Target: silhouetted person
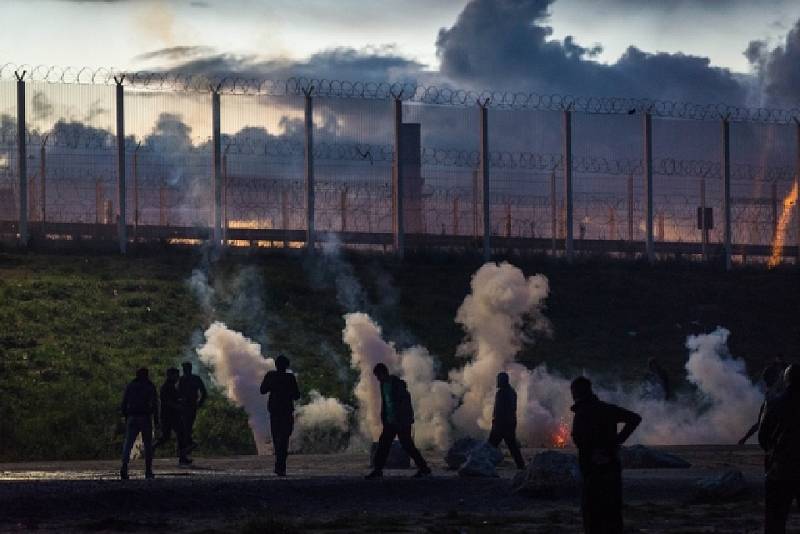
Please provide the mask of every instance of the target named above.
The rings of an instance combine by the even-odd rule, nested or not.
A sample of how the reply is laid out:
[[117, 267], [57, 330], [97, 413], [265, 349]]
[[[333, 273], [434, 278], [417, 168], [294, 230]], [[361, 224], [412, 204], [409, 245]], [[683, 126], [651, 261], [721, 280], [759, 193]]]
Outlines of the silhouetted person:
[[170, 440], [174, 430], [177, 442], [176, 447], [180, 465], [189, 465], [193, 462], [187, 457], [188, 447], [182, 414], [182, 407], [177, 386], [179, 378], [179, 372], [177, 368], [171, 368], [166, 371], [166, 379], [160, 390], [160, 404], [161, 408], [160, 417], [160, 424], [161, 435], [152, 447], [156, 448]]
[[197, 415], [197, 411], [204, 403], [207, 397], [207, 392], [204, 383], [200, 377], [192, 373], [192, 365], [189, 361], [182, 364], [183, 374], [178, 381], [178, 390], [182, 408], [182, 414], [186, 443], [187, 441], [187, 452], [195, 448], [196, 444], [193, 439], [193, 426]]
[[493, 446], [497, 448], [501, 441], [505, 441], [518, 469], [524, 469], [525, 463], [520, 451], [516, 438], [516, 423], [517, 394], [509, 382], [508, 373], [502, 372], [497, 374], [497, 391], [495, 397], [492, 426], [488, 441]]
[[379, 363], [374, 367], [373, 373], [379, 381], [382, 402], [381, 411], [381, 418], [383, 429], [379, 439], [373, 462], [373, 471], [365, 478], [372, 479], [383, 477], [383, 468], [386, 463], [394, 438], [397, 437], [403, 449], [415, 463], [418, 469], [414, 477], [423, 477], [431, 474], [431, 470], [415, 445], [412, 436], [412, 426], [414, 422], [414, 414], [410, 396], [405, 382], [399, 378], [390, 374], [385, 364]]
[[759, 444], [766, 453], [765, 464], [766, 471], [765, 486], [765, 534], [785, 533], [786, 523], [792, 502], [796, 500], [800, 503], [800, 415], [800, 366], [793, 364], [787, 367], [784, 376], [785, 390], [772, 400], [768, 401], [764, 410], [758, 433]]
[[[574, 413], [572, 439], [578, 449], [579, 466], [583, 480], [582, 493], [582, 510], [584, 530], [587, 534], [618, 534], [623, 532], [622, 505], [622, 468], [619, 456], [619, 448], [627, 439], [641, 422], [641, 418], [638, 414], [602, 401], [593, 393], [591, 383], [586, 377], [578, 377], [571, 383], [571, 392], [575, 403], [571, 408]], [[618, 431], [618, 423], [624, 423], [622, 430]]]
[[267, 372], [260, 387], [261, 394], [269, 394], [268, 406], [275, 459], [274, 473], [280, 476], [285, 476], [289, 442], [290, 437], [293, 431], [294, 419], [294, 401], [300, 399], [300, 394], [295, 375], [287, 372], [290, 362], [285, 356], [281, 355], [276, 358], [276, 370]]
[[760, 408], [758, 418], [755, 423], [738, 442], [739, 445], [744, 445], [750, 437], [757, 433], [759, 429], [764, 410], [768, 401], [772, 400], [781, 393], [782, 382], [780, 379], [783, 370], [776, 365], [770, 364], [762, 371], [761, 377], [765, 387], [764, 396], [764, 400]]
[[155, 385], [150, 381], [148, 369], [142, 368], [137, 370], [135, 379], [127, 385], [122, 399], [121, 408], [122, 415], [126, 418], [126, 432], [123, 450], [120, 477], [124, 480], [128, 480], [128, 465], [131, 452], [137, 436], [141, 434], [144, 448], [145, 462], [145, 478], [155, 478], [152, 470], [153, 454], [152, 438], [153, 434], [153, 421], [158, 425], [158, 400]]
[[660, 390], [663, 400], [670, 400], [672, 396], [671, 386], [668, 374], [654, 357], [648, 360], [648, 371], [646, 378], [650, 383]]

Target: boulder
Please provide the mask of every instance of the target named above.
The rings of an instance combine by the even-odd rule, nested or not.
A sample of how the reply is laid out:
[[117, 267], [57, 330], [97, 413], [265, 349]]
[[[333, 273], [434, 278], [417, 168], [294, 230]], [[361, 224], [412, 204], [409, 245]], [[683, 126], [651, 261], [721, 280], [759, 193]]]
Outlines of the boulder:
[[536, 455], [526, 468], [515, 476], [512, 482], [512, 492], [525, 496], [540, 498], [556, 498], [576, 496], [578, 492], [579, 476], [578, 462], [575, 456], [555, 451], [545, 451]]
[[[496, 470], [497, 460], [497, 449], [487, 442], [482, 442], [470, 451], [465, 462], [461, 466], [458, 470], [458, 475], [462, 477], [499, 477]], [[502, 461], [502, 453], [500, 456]]]
[[[398, 441], [394, 440], [391, 446], [389, 455], [386, 463], [384, 467], [386, 469], [409, 469], [411, 466], [411, 462], [409, 456], [407, 455]], [[374, 457], [377, 450], [377, 443], [372, 443], [370, 454], [370, 467], [374, 467]]]
[[[471, 452], [475, 449], [483, 446], [487, 442], [468, 437], [457, 439], [450, 448], [444, 458], [448, 469], [453, 470], [458, 470], [467, 460]], [[493, 461], [495, 466], [499, 465], [503, 459], [503, 454], [499, 449], [489, 446]]]
[[695, 484], [693, 495], [691, 501], [699, 503], [721, 503], [735, 501], [749, 496], [750, 492], [750, 488], [742, 472], [735, 469], [731, 469], [717, 476], [699, 479]]
[[637, 445], [629, 447], [621, 447], [619, 454], [623, 469], [649, 469], [672, 468], [690, 468], [691, 464], [677, 456], [661, 451], [649, 448], [642, 445]]

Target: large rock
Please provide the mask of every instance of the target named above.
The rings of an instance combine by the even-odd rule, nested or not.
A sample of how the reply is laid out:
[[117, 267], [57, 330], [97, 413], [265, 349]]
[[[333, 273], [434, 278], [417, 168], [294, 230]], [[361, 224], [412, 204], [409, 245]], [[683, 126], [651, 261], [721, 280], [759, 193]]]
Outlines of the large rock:
[[570, 497], [578, 494], [579, 472], [576, 456], [554, 451], [545, 451], [536, 455], [526, 468], [515, 476], [512, 482], [512, 492], [525, 496], [541, 498], [551, 498]]
[[[384, 467], [386, 469], [409, 469], [411, 465], [410, 457], [407, 455], [398, 441], [394, 440], [391, 446], [389, 455], [386, 463]], [[372, 443], [370, 454], [370, 467], [374, 467], [374, 457], [377, 450], [377, 443]]]
[[[450, 448], [444, 458], [448, 469], [453, 470], [458, 470], [462, 465], [466, 463], [471, 452], [475, 449], [483, 446], [487, 442], [468, 437], [457, 439]], [[489, 446], [493, 461], [495, 466], [499, 465], [503, 459], [503, 454], [499, 449]]]
[[624, 469], [648, 469], [671, 468], [690, 468], [691, 464], [677, 456], [661, 451], [649, 448], [642, 445], [637, 445], [630, 447], [625, 447], [621, 448], [619, 453], [621, 462]]
[[[458, 475], [462, 477], [499, 477], [496, 470], [497, 460], [497, 449], [487, 442], [483, 442], [470, 450], [465, 462], [461, 466], [458, 471]], [[502, 461], [502, 453], [500, 457]]]
[[750, 488], [742, 472], [735, 469], [731, 469], [718, 476], [705, 478], [699, 480], [695, 483], [693, 495], [691, 501], [700, 503], [721, 503], [735, 501], [749, 496], [750, 492]]

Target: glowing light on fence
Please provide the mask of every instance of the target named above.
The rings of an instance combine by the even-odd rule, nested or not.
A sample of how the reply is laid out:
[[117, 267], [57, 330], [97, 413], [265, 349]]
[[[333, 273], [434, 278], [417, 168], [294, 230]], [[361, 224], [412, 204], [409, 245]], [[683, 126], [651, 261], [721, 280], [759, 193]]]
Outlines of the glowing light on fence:
[[774, 268], [782, 261], [783, 248], [789, 223], [791, 220], [792, 208], [797, 204], [798, 198], [798, 181], [795, 181], [791, 190], [788, 195], [784, 198], [782, 210], [778, 222], [772, 245], [772, 253], [768, 263], [768, 268]]

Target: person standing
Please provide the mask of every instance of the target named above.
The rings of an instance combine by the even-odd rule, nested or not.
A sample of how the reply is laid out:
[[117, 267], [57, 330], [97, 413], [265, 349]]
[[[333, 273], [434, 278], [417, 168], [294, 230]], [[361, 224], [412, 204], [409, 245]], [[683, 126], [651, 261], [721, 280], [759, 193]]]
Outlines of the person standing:
[[[619, 456], [619, 448], [627, 439], [641, 422], [641, 418], [638, 414], [602, 401], [593, 393], [591, 381], [582, 376], [575, 379], [571, 385], [571, 392], [575, 403], [571, 408], [574, 413], [572, 438], [578, 450], [579, 468], [583, 479], [581, 497], [581, 502], [584, 530], [587, 534], [619, 534], [623, 532], [622, 504], [622, 468]], [[617, 431], [619, 422], [624, 425], [621, 431]]]
[[193, 427], [197, 414], [198, 409], [202, 407], [207, 397], [207, 392], [204, 384], [202, 380], [199, 376], [193, 374], [191, 361], [182, 363], [183, 374], [178, 381], [178, 393], [181, 401], [182, 415], [186, 444], [186, 451], [187, 453], [195, 448], [196, 444], [193, 439]]
[[414, 414], [410, 396], [405, 382], [399, 378], [390, 374], [385, 364], [379, 363], [374, 367], [373, 373], [379, 381], [382, 402], [381, 411], [381, 418], [383, 429], [378, 442], [373, 464], [373, 471], [366, 476], [367, 479], [374, 479], [383, 477], [383, 468], [387, 460], [393, 440], [397, 437], [403, 449], [414, 462], [418, 469], [414, 477], [418, 478], [430, 475], [431, 471], [422, 455], [415, 446], [412, 436], [412, 426], [414, 422]]
[[761, 377], [764, 384], [764, 401], [762, 402], [756, 422], [752, 425], [743, 437], [738, 442], [739, 445], [744, 445], [748, 440], [752, 436], [758, 432], [766, 405], [770, 401], [777, 397], [782, 392], [782, 382], [781, 380], [784, 369], [771, 364], [764, 368]]
[[161, 435], [153, 445], [154, 449], [169, 441], [174, 430], [177, 443], [176, 447], [180, 465], [189, 465], [193, 462], [187, 456], [188, 449], [181, 410], [181, 403], [177, 386], [179, 378], [179, 369], [171, 368], [166, 371], [166, 379], [160, 390], [160, 404], [161, 408], [160, 419], [161, 423], [160, 427]]
[[800, 416], [800, 366], [791, 363], [784, 372], [784, 391], [765, 405], [758, 432], [759, 444], [765, 452], [765, 534], [782, 534], [786, 532], [786, 523], [791, 506], [794, 501], [800, 502]]
[[155, 477], [152, 469], [153, 457], [153, 448], [152, 444], [153, 430], [153, 421], [158, 426], [158, 402], [156, 388], [149, 378], [148, 368], [141, 368], [136, 371], [135, 379], [129, 383], [125, 389], [121, 405], [121, 411], [126, 420], [126, 429], [120, 473], [120, 479], [125, 480], [129, 479], [128, 468], [131, 452], [137, 436], [141, 434], [144, 449], [145, 461], [145, 478], [150, 479]]
[[516, 430], [517, 420], [516, 416], [517, 402], [517, 395], [514, 389], [510, 384], [508, 373], [502, 372], [497, 374], [497, 389], [494, 407], [492, 425], [488, 441], [493, 447], [497, 448], [501, 441], [505, 441], [518, 469], [524, 469], [525, 464], [516, 439]]
[[290, 364], [288, 357], [280, 355], [275, 359], [276, 370], [267, 372], [260, 387], [261, 394], [269, 394], [268, 409], [270, 416], [271, 433], [275, 457], [275, 465], [274, 470], [275, 474], [282, 477], [286, 475], [286, 467], [288, 452], [289, 440], [293, 431], [294, 419], [294, 402], [301, 397], [295, 375], [287, 371]]

